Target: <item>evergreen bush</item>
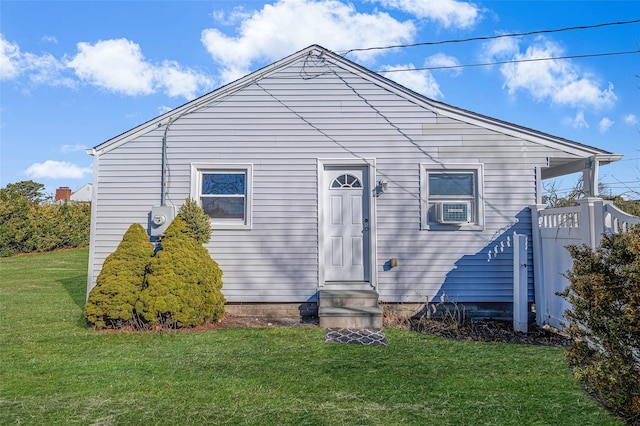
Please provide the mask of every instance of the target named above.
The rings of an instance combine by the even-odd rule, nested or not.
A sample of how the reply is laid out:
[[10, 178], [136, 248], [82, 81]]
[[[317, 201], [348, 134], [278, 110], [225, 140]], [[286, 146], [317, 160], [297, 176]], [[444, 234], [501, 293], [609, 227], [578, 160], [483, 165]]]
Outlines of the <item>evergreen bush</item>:
[[96, 286], [92, 289], [86, 302], [85, 317], [89, 323], [97, 328], [113, 327], [118, 328], [129, 326], [140, 327], [135, 310], [135, 306], [143, 287], [146, 270], [150, 260], [154, 253], [154, 249], [144, 228], [139, 224], [133, 224], [128, 228], [116, 250], [106, 258], [101, 271], [96, 281]]
[[206, 244], [210, 241], [211, 235], [211, 219], [197, 203], [196, 201], [189, 197], [180, 208], [178, 214], [185, 221], [190, 234], [197, 241], [202, 244]]
[[573, 306], [564, 314], [570, 323], [567, 331], [573, 340], [566, 351], [566, 357], [578, 380], [606, 406], [624, 418], [631, 424], [640, 424], [640, 225], [631, 228], [631, 232], [604, 236], [601, 245], [595, 251], [585, 245], [568, 247], [575, 263], [567, 275], [571, 283], [563, 295]]
[[149, 325], [175, 328], [195, 326], [220, 319], [224, 312], [225, 300], [221, 293], [222, 283], [222, 272], [217, 264], [210, 256], [207, 250], [193, 238], [183, 218], [179, 214], [169, 226], [161, 243], [162, 248], [151, 260], [146, 278], [146, 286], [141, 293], [135, 309]]
[[89, 245], [91, 203], [69, 203], [55, 204], [49, 203], [50, 199], [43, 194], [44, 185], [31, 181], [23, 181], [13, 184], [9, 184], [4, 188], [0, 188], [0, 257], [9, 256], [21, 253], [38, 252], [45, 252], [58, 249], [84, 246]]

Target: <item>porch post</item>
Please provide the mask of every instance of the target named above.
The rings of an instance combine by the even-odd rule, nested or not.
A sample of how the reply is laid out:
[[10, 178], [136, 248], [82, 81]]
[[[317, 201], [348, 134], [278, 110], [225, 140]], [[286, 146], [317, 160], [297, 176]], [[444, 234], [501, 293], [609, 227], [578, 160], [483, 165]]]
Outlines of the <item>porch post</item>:
[[585, 162], [585, 168], [583, 171], [583, 189], [586, 197], [598, 197], [599, 193], [598, 185], [599, 175], [599, 160], [595, 157], [597, 156], [593, 156], [588, 158]]
[[581, 236], [582, 242], [594, 249], [599, 245], [602, 239], [602, 235], [605, 231], [604, 220], [604, 202], [602, 199], [594, 197], [588, 197], [579, 201], [580, 205], [580, 220]]

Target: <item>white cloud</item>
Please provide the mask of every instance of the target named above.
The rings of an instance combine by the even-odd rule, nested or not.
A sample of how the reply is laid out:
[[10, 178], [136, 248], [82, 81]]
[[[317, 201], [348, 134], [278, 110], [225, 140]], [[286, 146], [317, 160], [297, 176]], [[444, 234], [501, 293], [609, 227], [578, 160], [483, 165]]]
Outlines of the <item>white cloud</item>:
[[85, 42], [78, 43], [77, 47], [79, 52], [73, 59], [68, 62], [68, 66], [74, 69], [77, 76], [96, 86], [130, 95], [153, 94], [153, 69], [144, 59], [140, 48], [137, 44], [125, 39], [110, 40], [100, 41], [93, 45]]
[[638, 118], [633, 114], [629, 114], [625, 116], [624, 119], [625, 124], [632, 126], [634, 126], [638, 124]]
[[46, 35], [42, 37], [41, 40], [47, 42], [57, 44], [58, 42], [57, 38], [54, 36]]
[[504, 81], [503, 87], [507, 88], [510, 95], [514, 95], [520, 91], [525, 91], [535, 100], [539, 102], [545, 101], [553, 104], [581, 108], [591, 107], [597, 109], [611, 106], [617, 99], [610, 82], [606, 88], [601, 88], [599, 83], [592, 75], [582, 72], [579, 67], [569, 60], [546, 60], [530, 61], [537, 59], [560, 56], [565, 53], [557, 43], [539, 38], [522, 53], [519, 44], [498, 39], [485, 45], [485, 55], [493, 60], [508, 60], [529, 61], [524, 62], [504, 64], [500, 68]]
[[167, 95], [174, 97], [182, 96], [186, 98], [191, 99], [200, 94], [203, 90], [211, 87], [213, 83], [212, 79], [205, 75], [189, 69], [184, 69], [176, 61], [164, 61], [162, 66], [154, 68], [154, 75], [157, 85], [164, 88]]
[[41, 178], [60, 179], [81, 179], [86, 175], [90, 175], [93, 170], [89, 167], [82, 167], [72, 163], [61, 161], [47, 160], [43, 163], [34, 163], [23, 172], [29, 177], [37, 179]]
[[431, 74], [428, 70], [405, 71], [399, 72], [383, 72], [386, 71], [391, 71], [401, 69], [415, 69], [414, 64], [409, 64], [405, 65], [387, 66], [382, 67], [383, 75], [388, 78], [414, 91], [431, 98], [442, 98], [443, 96], [438, 84]]
[[496, 57], [500, 59], [515, 55], [519, 52], [520, 48], [519, 43], [519, 39], [514, 37], [506, 37], [502, 38], [497, 38], [484, 45], [484, 52], [481, 59], [486, 62], [492, 62]]
[[223, 25], [234, 25], [243, 20], [248, 19], [251, 15], [251, 13], [246, 11], [243, 6], [236, 6], [231, 12], [227, 13], [223, 11], [214, 11], [212, 15], [215, 21]]
[[[242, 77], [250, 71], [251, 65], [258, 61], [270, 61], [279, 59], [311, 44], [320, 44], [327, 48], [337, 51], [352, 48], [406, 43], [412, 39], [417, 29], [411, 21], [400, 22], [385, 13], [377, 11], [371, 14], [358, 13], [352, 4], [346, 4], [336, 0], [280, 0], [273, 4], [266, 4], [262, 9], [243, 19], [236, 36], [229, 36], [216, 29], [207, 29], [202, 32], [201, 40], [215, 62], [222, 66], [221, 79], [226, 82]], [[380, 54], [380, 50], [367, 52], [356, 52], [352, 54], [357, 60], [367, 61]]]
[[[448, 69], [445, 67], [456, 67], [461, 64], [459, 62], [455, 57], [447, 55], [443, 53], [439, 53], [426, 58], [424, 62], [424, 67], [443, 67], [444, 69]], [[454, 71], [454, 75], [460, 75], [461, 69], [459, 68], [451, 68], [450, 71]]]
[[19, 59], [20, 61], [20, 50], [18, 44], [12, 43], [5, 39], [4, 35], [0, 33], [0, 80], [9, 80], [18, 76], [20, 72]]
[[403, 11], [414, 15], [419, 18], [429, 19], [440, 23], [445, 27], [469, 28], [478, 22], [480, 18], [480, 10], [475, 4], [463, 1], [447, 0], [376, 0], [385, 7], [399, 9]]
[[[163, 91], [169, 96], [174, 97], [180, 96], [190, 99], [213, 87], [212, 79], [203, 74], [180, 66], [176, 61], [165, 61], [157, 65], [145, 60], [139, 45], [126, 39], [119, 39], [99, 41], [94, 44], [83, 42], [77, 44], [78, 52], [73, 58], [62, 61], [47, 52], [40, 55], [21, 52], [18, 45], [8, 41], [0, 33], [0, 80], [9, 80], [25, 74], [32, 83], [72, 87], [77, 86], [77, 81], [70, 72], [75, 72], [75, 76], [86, 82], [113, 92], [129, 95], [145, 95]], [[55, 42], [55, 39], [47, 37], [47, 41]]]
[[87, 149], [87, 146], [80, 144], [71, 145], [69, 144], [65, 144], [60, 148], [60, 152], [65, 153], [83, 151]]
[[24, 70], [28, 72], [30, 81], [37, 84], [48, 84], [54, 86], [59, 86], [74, 87], [76, 83], [73, 79], [64, 76], [65, 67], [64, 64], [50, 54], [46, 53], [41, 55], [36, 55], [29, 53], [25, 53], [22, 58], [22, 66]]
[[204, 75], [188, 69], [184, 69], [174, 61], [166, 61], [159, 65], [155, 65], [145, 59], [139, 45], [126, 39], [113, 39], [100, 41], [93, 44], [83, 42], [77, 44], [79, 53], [66, 64], [73, 69], [79, 78], [101, 88], [131, 96], [152, 94], [162, 89], [171, 97], [182, 96], [189, 99], [197, 95], [199, 91], [211, 86], [211, 79]]
[[7, 80], [14, 79], [23, 74], [27, 74], [29, 79], [32, 83], [41, 84], [49, 84], [53, 86], [64, 86], [73, 87], [74, 83], [71, 79], [63, 76], [65, 66], [58, 60], [50, 54], [46, 53], [39, 55], [28, 53], [23, 53], [17, 44], [7, 41], [1, 33], [0, 35], [0, 80]]
[[578, 111], [573, 119], [569, 119], [565, 121], [572, 126], [574, 128], [578, 129], [585, 128], [589, 128], [589, 125], [584, 116], [584, 111]]
[[586, 75], [582, 78], [575, 75], [565, 75], [564, 81], [560, 81], [556, 90], [551, 97], [554, 103], [566, 105], [573, 107], [590, 106], [597, 109], [610, 106], [618, 99], [613, 90], [613, 84], [609, 83], [607, 89], [600, 89], [599, 84], [588, 75]]
[[609, 129], [614, 123], [615, 122], [611, 120], [607, 117], [603, 117], [599, 124], [599, 130], [601, 134], [602, 134], [606, 133]]

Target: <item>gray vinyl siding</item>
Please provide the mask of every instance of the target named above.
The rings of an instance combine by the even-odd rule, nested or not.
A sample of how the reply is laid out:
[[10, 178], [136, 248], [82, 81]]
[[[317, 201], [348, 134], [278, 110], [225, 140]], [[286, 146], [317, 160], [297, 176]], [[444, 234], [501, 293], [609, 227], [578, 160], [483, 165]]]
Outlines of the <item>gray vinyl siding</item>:
[[[228, 95], [221, 94], [207, 106], [178, 117], [167, 132], [168, 203], [179, 207], [190, 194], [191, 163], [253, 164], [253, 217], [251, 230], [214, 230], [208, 249], [223, 270], [224, 294], [228, 302], [303, 302], [313, 298], [318, 288], [318, 159], [375, 158], [377, 178], [389, 181], [389, 190], [375, 199], [375, 224], [377, 243], [378, 289], [384, 302], [418, 302], [441, 297], [460, 302], [512, 302], [512, 264], [509, 240], [514, 232], [530, 235], [531, 223], [527, 206], [536, 203], [535, 168], [546, 166], [547, 157], [553, 154], [547, 147], [439, 115], [407, 97], [335, 65], [310, 67], [302, 60]], [[163, 125], [101, 154], [96, 173], [96, 199], [91, 272], [94, 281], [106, 256], [113, 251], [131, 222], [147, 226], [149, 209], [160, 202], [161, 144], [165, 126]], [[420, 190], [420, 163], [476, 163], [484, 165], [484, 231], [421, 231]], [[391, 258], [398, 258], [399, 267], [385, 271], [384, 264]]]

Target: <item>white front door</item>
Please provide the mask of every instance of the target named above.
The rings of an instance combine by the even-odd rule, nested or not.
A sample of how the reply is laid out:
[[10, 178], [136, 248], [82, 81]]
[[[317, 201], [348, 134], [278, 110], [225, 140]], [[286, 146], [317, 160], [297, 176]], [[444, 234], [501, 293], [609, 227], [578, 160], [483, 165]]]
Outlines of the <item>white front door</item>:
[[368, 171], [367, 167], [325, 167], [323, 183], [324, 221], [323, 225], [324, 239], [324, 274], [325, 282], [365, 282], [370, 281], [370, 267], [369, 244], [370, 234], [369, 211], [369, 192]]

